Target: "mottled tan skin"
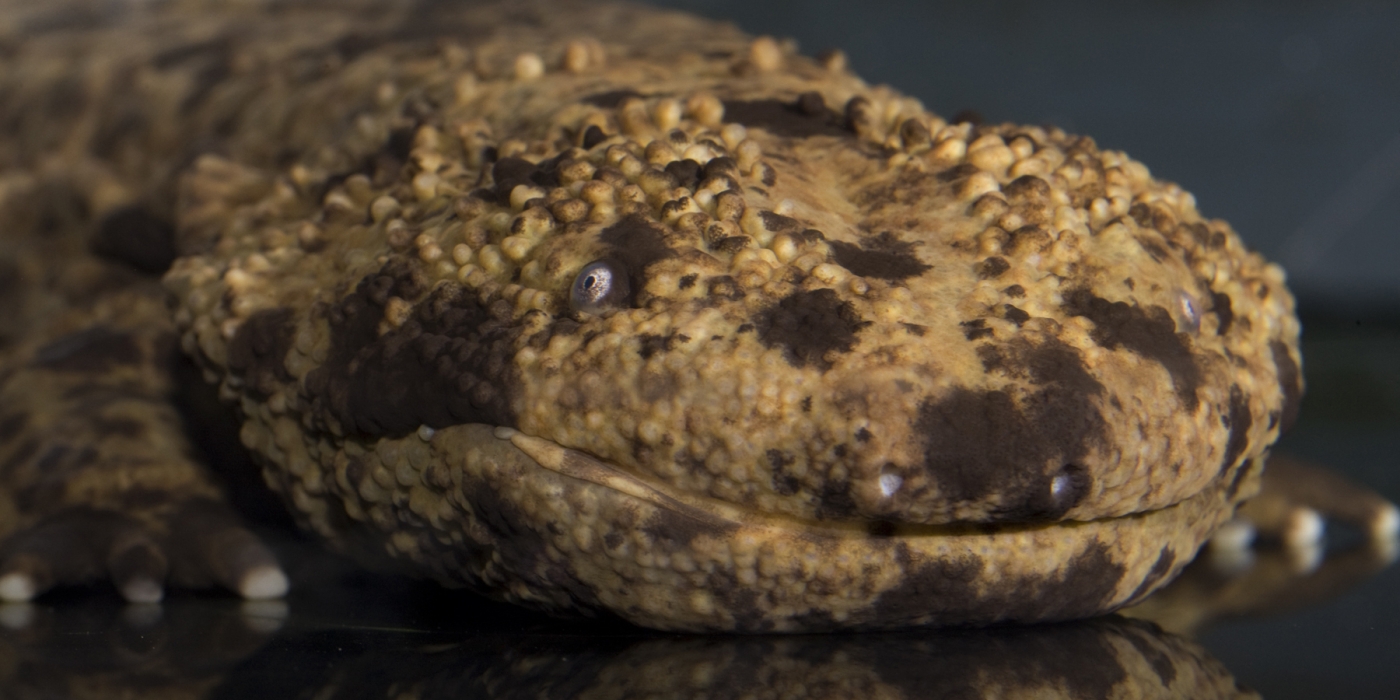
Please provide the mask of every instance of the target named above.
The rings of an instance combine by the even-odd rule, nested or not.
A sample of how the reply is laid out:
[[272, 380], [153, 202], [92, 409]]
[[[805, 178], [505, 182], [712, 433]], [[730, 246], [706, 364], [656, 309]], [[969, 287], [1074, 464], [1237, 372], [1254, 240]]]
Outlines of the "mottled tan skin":
[[[5, 8], [0, 196], [4, 212], [0, 529], [35, 571], [55, 554], [34, 531], [63, 518], [118, 517], [140, 546], [108, 541], [84, 565], [131, 556], [165, 562], [174, 578], [231, 585], [267, 555], [228, 519], [189, 529], [189, 513], [217, 512], [218, 493], [182, 444], [161, 364], [176, 343], [243, 415], [242, 438], [303, 525], [344, 549], [541, 609], [609, 610], [639, 624], [665, 629], [787, 631], [1050, 620], [1091, 616], [1138, 600], [1170, 579], [1257, 485], [1266, 450], [1295, 412], [1301, 385], [1297, 322], [1281, 270], [1248, 251], [1225, 222], [1203, 218], [1190, 195], [1124, 155], [1054, 128], [949, 123], [889, 88], [865, 85], [836, 54], [817, 60], [727, 26], [629, 5], [377, 6], [176, 2], [105, 23], [61, 22], [17, 2]], [[631, 291], [584, 309], [570, 295], [580, 269], [605, 259]], [[141, 262], [168, 219], [180, 254], [158, 286], [114, 259]], [[97, 410], [86, 395], [109, 385], [134, 392]], [[163, 570], [150, 562], [121, 569], [152, 578]], [[49, 567], [53, 583], [80, 579]]]

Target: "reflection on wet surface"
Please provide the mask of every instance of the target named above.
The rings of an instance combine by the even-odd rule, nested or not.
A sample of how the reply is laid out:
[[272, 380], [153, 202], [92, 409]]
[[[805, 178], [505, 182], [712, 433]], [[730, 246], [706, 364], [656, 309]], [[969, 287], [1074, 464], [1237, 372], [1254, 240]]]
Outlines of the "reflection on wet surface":
[[1337, 546], [1318, 559], [1277, 547], [1258, 547], [1247, 562], [1204, 555], [1167, 589], [1124, 615], [1061, 625], [854, 635], [756, 636], [695, 636], [654, 634], [615, 621], [560, 621], [427, 584], [360, 572], [306, 543], [289, 542], [283, 553], [298, 583], [286, 602], [246, 603], [217, 595], [177, 595], [160, 605], [125, 605], [111, 592], [74, 592], [28, 605], [0, 605], [0, 698], [318, 698], [574, 697], [595, 698], [737, 697], [754, 696], [825, 698], [978, 697], [1257, 697], [1192, 638], [1219, 617], [1275, 613], [1335, 596], [1385, 566], [1395, 553], [1357, 538], [1355, 546]]
[[487, 606], [481, 623], [453, 632], [387, 626], [317, 624], [315, 610], [281, 617], [275, 606], [249, 606], [227, 599], [189, 598], [142, 610], [103, 598], [57, 606], [7, 607], [0, 615], [0, 666], [5, 698], [89, 697], [336, 698], [578, 697], [589, 698], [744, 697], [872, 698], [1020, 696], [1082, 698], [1125, 697], [1255, 698], [1197, 644], [1161, 631], [1150, 623], [1114, 617], [1064, 625], [896, 634], [721, 637], [655, 635], [620, 626], [561, 624]]
[[[436, 640], [405, 644], [392, 633], [350, 634], [346, 638], [366, 639], [361, 653], [340, 655], [316, 684], [316, 697], [580, 697], [633, 698], [769, 696], [778, 697], [880, 698], [927, 697], [936, 688], [952, 696], [1111, 697], [1249, 697], [1222, 666], [1192, 642], [1159, 632], [1149, 624], [1114, 618], [1081, 623], [1030, 628], [894, 635], [755, 637], [687, 637], [560, 635], [484, 635], [465, 640]], [[235, 696], [292, 689], [258, 687], [250, 673], [224, 687]], [[249, 669], [270, 656], [263, 653], [242, 668]]]

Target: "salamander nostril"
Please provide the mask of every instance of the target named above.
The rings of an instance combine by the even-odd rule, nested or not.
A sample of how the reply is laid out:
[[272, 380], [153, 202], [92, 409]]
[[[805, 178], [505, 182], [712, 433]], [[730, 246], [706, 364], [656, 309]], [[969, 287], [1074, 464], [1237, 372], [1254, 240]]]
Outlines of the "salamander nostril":
[[903, 483], [903, 477], [896, 473], [890, 471], [886, 471], [879, 477], [878, 481], [881, 493], [884, 497], [889, 498], [899, 491]]
[[1084, 499], [1090, 488], [1091, 478], [1083, 467], [1073, 464], [1066, 464], [1050, 480], [1049, 493], [1053, 511], [1060, 514], [1072, 508]]

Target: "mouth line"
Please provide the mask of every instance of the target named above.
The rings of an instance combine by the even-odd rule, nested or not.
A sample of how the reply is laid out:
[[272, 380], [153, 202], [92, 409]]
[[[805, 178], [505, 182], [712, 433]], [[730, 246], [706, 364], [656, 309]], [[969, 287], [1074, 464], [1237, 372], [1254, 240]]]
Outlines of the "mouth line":
[[564, 447], [547, 439], [531, 436], [509, 427], [495, 427], [494, 436], [508, 441], [542, 467], [568, 477], [596, 484], [708, 525], [768, 528], [806, 532], [818, 537], [858, 537], [901, 538], [991, 536], [1063, 528], [1087, 527], [1144, 518], [1174, 509], [1211, 491], [1207, 489], [1183, 501], [1160, 508], [1088, 520], [1052, 520], [1012, 523], [990, 523], [961, 521], [932, 524], [873, 519], [847, 520], [822, 520], [761, 511], [710, 497], [684, 492], [669, 485], [653, 483], [581, 451]]

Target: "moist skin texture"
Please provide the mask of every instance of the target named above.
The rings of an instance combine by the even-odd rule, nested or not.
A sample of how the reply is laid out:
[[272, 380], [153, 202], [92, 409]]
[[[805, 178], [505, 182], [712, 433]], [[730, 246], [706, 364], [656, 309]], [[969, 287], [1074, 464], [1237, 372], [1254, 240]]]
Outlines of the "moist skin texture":
[[[175, 2], [160, 7], [92, 4], [62, 14], [15, 2], [5, 5], [0, 197], [6, 246], [0, 266], [4, 366], [0, 378], [0, 532], [36, 572], [72, 539], [35, 537], [56, 521], [120, 517], [170, 571], [244, 590], [252, 574], [276, 569], [251, 543], [238, 556], [207, 553], [241, 530], [233, 520], [187, 529], [180, 513], [217, 511], [220, 494], [180, 440], [163, 361], [178, 345], [241, 413], [241, 438], [302, 525], [346, 552], [550, 611], [610, 611], [644, 626], [683, 630], [796, 631], [1068, 619], [1102, 613], [1140, 599], [1170, 579], [1258, 484], [1266, 449], [1295, 415], [1301, 390], [1297, 322], [1281, 270], [1246, 249], [1226, 223], [1201, 216], [1191, 195], [1122, 154], [1051, 127], [949, 123], [893, 89], [863, 83], [836, 53], [806, 58], [779, 40], [746, 37], [731, 26], [630, 5]], [[585, 304], [573, 291], [583, 268], [601, 260], [615, 285]], [[125, 578], [160, 580], [161, 567], [147, 563]], [[124, 540], [81, 561], [125, 554]]]

